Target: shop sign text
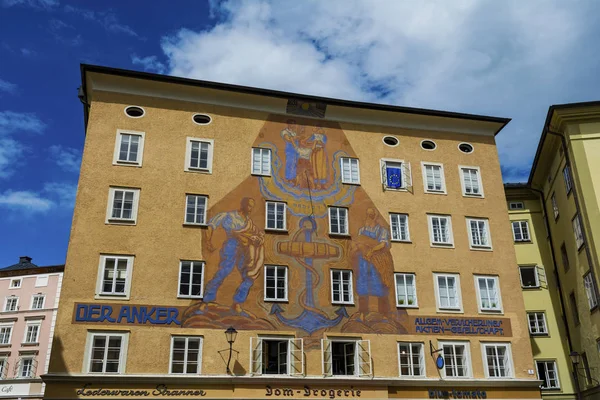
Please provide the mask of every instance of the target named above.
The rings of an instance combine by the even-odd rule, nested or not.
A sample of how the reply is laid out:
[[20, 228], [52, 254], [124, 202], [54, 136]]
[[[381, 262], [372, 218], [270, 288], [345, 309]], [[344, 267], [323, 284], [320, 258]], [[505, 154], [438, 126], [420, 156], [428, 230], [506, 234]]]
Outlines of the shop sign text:
[[129, 397], [171, 396], [179, 396], [177, 397], [186, 396], [195, 397], [199, 396], [201, 397], [206, 396], [206, 391], [199, 389], [169, 389], [165, 384], [158, 384], [154, 390], [138, 389], [106, 389], [102, 388], [94, 389], [90, 389], [91, 384], [85, 384], [82, 388], [77, 390], [76, 393], [78, 396], [91, 397], [103, 397], [107, 396], [114, 397], [118, 396]]
[[486, 391], [476, 390], [459, 390], [455, 389], [447, 390], [440, 390], [428, 389], [429, 399], [487, 399], [487, 395]]
[[163, 325], [181, 325], [179, 318], [179, 309], [176, 307], [152, 306], [126, 305], [90, 304], [83, 304], [79, 303], [75, 305], [74, 322], [85, 323], [122, 324], [140, 324]]
[[302, 389], [284, 388], [274, 388], [268, 385], [265, 387], [265, 396], [270, 397], [296, 397], [300, 396], [307, 397], [319, 397], [331, 399], [346, 398], [352, 398], [361, 397], [361, 390], [351, 387], [347, 389], [315, 389], [305, 385]]
[[469, 318], [459, 317], [451, 318], [429, 317], [416, 317], [412, 320], [414, 332], [418, 334], [433, 334], [456, 335], [502, 336], [511, 336], [510, 320], [506, 318]]

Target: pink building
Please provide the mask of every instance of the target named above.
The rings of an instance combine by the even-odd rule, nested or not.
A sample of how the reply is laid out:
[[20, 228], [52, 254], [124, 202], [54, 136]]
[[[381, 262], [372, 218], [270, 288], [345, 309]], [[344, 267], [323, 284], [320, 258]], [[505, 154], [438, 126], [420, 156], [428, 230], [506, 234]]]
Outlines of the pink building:
[[64, 269], [64, 265], [48, 266], [38, 266], [32, 263], [30, 257], [20, 257], [19, 263], [0, 269], [0, 399], [43, 398], [44, 386], [40, 376], [47, 371]]

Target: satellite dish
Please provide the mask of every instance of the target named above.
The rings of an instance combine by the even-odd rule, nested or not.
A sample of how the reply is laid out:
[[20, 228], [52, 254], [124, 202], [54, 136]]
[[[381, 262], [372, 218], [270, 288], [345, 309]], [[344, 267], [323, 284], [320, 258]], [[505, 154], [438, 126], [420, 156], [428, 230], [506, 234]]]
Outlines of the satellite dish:
[[444, 359], [442, 355], [438, 355], [437, 359], [436, 360], [436, 365], [438, 369], [443, 369], [445, 364], [445, 363]]

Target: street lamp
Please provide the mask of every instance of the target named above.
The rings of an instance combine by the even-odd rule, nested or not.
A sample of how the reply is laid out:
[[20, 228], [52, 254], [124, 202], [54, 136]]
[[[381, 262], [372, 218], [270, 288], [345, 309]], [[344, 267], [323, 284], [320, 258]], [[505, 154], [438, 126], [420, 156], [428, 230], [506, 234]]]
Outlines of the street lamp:
[[237, 331], [231, 326], [223, 333], [225, 333], [226, 339], [229, 344], [229, 356], [227, 364], [227, 374], [231, 374], [230, 365], [230, 363], [232, 355], [232, 350], [233, 352], [232, 346], [236, 339], [237, 333]]
[[578, 376], [578, 365], [580, 361], [580, 355], [577, 351], [572, 351], [569, 355], [572, 363], [573, 365], [573, 373], [575, 386], [577, 395], [577, 399], [581, 400], [581, 393], [579, 381]]

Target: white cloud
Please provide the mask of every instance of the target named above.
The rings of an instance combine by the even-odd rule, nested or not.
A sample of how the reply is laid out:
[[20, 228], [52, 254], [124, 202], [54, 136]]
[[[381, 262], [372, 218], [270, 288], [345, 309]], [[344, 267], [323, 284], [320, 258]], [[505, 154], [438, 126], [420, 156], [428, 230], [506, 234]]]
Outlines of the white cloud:
[[120, 33], [139, 38], [139, 35], [128, 25], [120, 23], [114, 13], [110, 11], [94, 11], [87, 9], [80, 8], [69, 5], [67, 5], [63, 8], [65, 12], [78, 14], [87, 20], [97, 22], [107, 31], [113, 33]]
[[17, 85], [4, 80], [0, 79], [0, 92], [13, 93], [16, 91], [17, 87]]
[[70, 183], [66, 182], [51, 182], [45, 184], [43, 191], [47, 194], [52, 197], [58, 206], [62, 207], [73, 208], [74, 206], [77, 188], [77, 184]]
[[22, 131], [40, 133], [44, 130], [46, 126], [35, 114], [27, 113], [22, 113], [10, 111], [0, 111], [0, 134], [11, 134], [15, 132]]
[[5, 7], [10, 7], [18, 5], [21, 6], [26, 6], [37, 9], [50, 9], [54, 7], [59, 5], [59, 0], [2, 0], [2, 5]]
[[150, 72], [154, 72], [162, 74], [166, 71], [166, 67], [163, 63], [159, 61], [157, 56], [153, 56], [139, 57], [134, 53], [131, 57], [132, 64], [142, 66], [144, 70]]
[[13, 175], [16, 165], [18, 165], [25, 151], [25, 147], [18, 142], [10, 138], [4, 138], [0, 137], [0, 179], [7, 178]]
[[[588, 52], [574, 53], [588, 39], [591, 47], [595, 44], [593, 2], [564, 3], [535, 0], [500, 2], [470, 0], [417, 2], [353, 0], [343, 2], [310, 0], [292, 4], [265, 0], [261, 1], [211, 1], [211, 15], [218, 17], [215, 27], [199, 31], [183, 29], [161, 40], [171, 74], [195, 78], [319, 95], [410, 106], [513, 117], [513, 121], [498, 138], [501, 162], [521, 176], [531, 162], [547, 106], [571, 99], [563, 89], [567, 82], [577, 79], [578, 64], [591, 63]], [[136, 60], [140, 66], [143, 60], [160, 63], [153, 55]]]
[[81, 153], [78, 149], [66, 147], [59, 145], [52, 145], [49, 149], [50, 156], [57, 165], [67, 172], [71, 172], [78, 173], [80, 168], [81, 160]]
[[29, 212], [47, 212], [55, 205], [52, 201], [46, 198], [42, 197], [37, 193], [29, 191], [14, 191], [8, 190], [3, 193], [0, 193], [0, 206], [14, 210]]

